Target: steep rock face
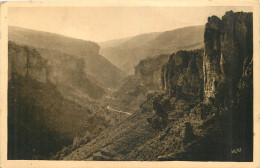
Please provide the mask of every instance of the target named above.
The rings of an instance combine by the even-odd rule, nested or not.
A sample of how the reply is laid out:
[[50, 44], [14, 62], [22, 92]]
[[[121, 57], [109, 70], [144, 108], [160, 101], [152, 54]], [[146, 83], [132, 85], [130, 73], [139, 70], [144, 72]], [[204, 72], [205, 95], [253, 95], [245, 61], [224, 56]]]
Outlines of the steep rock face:
[[141, 79], [142, 84], [146, 85], [147, 84], [155, 85], [154, 86], [157, 90], [161, 83], [161, 67], [167, 62], [169, 55], [161, 55], [159, 56], [148, 58], [139, 62], [139, 63], [135, 68], [135, 76], [139, 79]]
[[[188, 109], [187, 117], [189, 116], [188, 122], [190, 122], [194, 132], [200, 139], [195, 138], [191, 146], [184, 145], [186, 151], [174, 156], [180, 159], [184, 158], [193, 160], [213, 160], [217, 158], [221, 160], [252, 161], [253, 123], [253, 62], [252, 58], [253, 54], [252, 19], [252, 13], [246, 13], [240, 12], [236, 13], [228, 12], [220, 19], [215, 16], [209, 17], [205, 29], [204, 37], [205, 47], [205, 53], [200, 55], [204, 58], [198, 69], [203, 70], [201, 81], [204, 81], [200, 90], [201, 101], [204, 97], [204, 102], [192, 104], [194, 108]], [[181, 70], [185, 70], [188, 64], [189, 56], [187, 56], [186, 52], [180, 51], [169, 58], [172, 63], [164, 66], [162, 73], [162, 84], [170, 97], [175, 97], [170, 99], [171, 105], [175, 105], [168, 114], [173, 113], [176, 121], [181, 123], [182, 117], [176, 117], [179, 108], [177, 99], [179, 90], [180, 95], [185, 95], [185, 89], [190, 87], [183, 87], [186, 83], [184, 79], [190, 76], [189, 74], [181, 74]], [[237, 153], [226, 153], [222, 155], [223, 151], [229, 151], [237, 148], [241, 148], [241, 152]], [[221, 146], [222, 150], [204, 150], [211, 147], [213, 143], [215, 147]], [[186, 105], [192, 102], [187, 99], [183, 99]], [[181, 114], [185, 116], [185, 110], [181, 107]], [[171, 160], [175, 157], [167, 158]], [[164, 113], [168, 113], [166, 109]], [[188, 55], [193, 55], [190, 52]], [[191, 71], [196, 73], [196, 70]]]
[[[162, 87], [167, 95], [155, 94], [156, 99], [152, 100], [153, 116], [146, 119], [149, 124], [153, 128], [165, 131], [174, 124], [180, 126], [187, 122], [186, 126], [180, 130], [185, 132], [184, 137], [180, 136], [180, 142], [183, 142], [182, 151], [177, 152], [177, 149], [172, 153], [164, 155], [158, 157], [159, 160], [219, 160], [252, 161], [253, 123], [253, 62], [252, 58], [253, 54], [252, 47], [252, 13], [234, 13], [231, 11], [222, 16], [222, 20], [214, 16], [209, 18], [205, 28], [205, 51], [201, 50], [197, 51], [180, 51], [170, 56], [169, 61], [162, 67]], [[227, 152], [235, 149], [241, 149], [238, 153]]]
[[194, 51], [178, 51], [177, 53], [173, 53], [170, 57], [168, 61], [162, 68], [161, 77], [161, 81], [162, 89], [165, 91], [171, 96], [178, 94], [178, 92], [200, 94], [199, 91], [201, 91], [202, 83], [203, 79], [202, 66], [202, 55], [203, 51], [201, 50], [196, 50]]
[[217, 98], [216, 102], [217, 101], [223, 98], [222, 92], [225, 92], [225, 96], [231, 96], [230, 98], [236, 95], [238, 87], [237, 86], [242, 74], [243, 68], [242, 68], [245, 61], [250, 62], [252, 59], [253, 48], [252, 27], [252, 13], [246, 13], [240, 12], [234, 13], [230, 11], [223, 16], [221, 20], [215, 16], [209, 17], [206, 26], [204, 35], [205, 53], [203, 59], [204, 81], [204, 88], [205, 98], [207, 102], [211, 98]]
[[122, 111], [132, 112], [137, 110], [140, 109], [140, 105], [146, 100], [147, 93], [148, 94], [154, 91], [158, 91], [160, 89], [161, 85], [161, 66], [167, 62], [168, 60], [169, 55], [160, 55], [158, 56], [150, 57], [143, 60], [135, 67], [135, 74], [125, 79], [123, 84], [122, 85], [116, 92], [112, 93], [106, 101], [114, 108], [124, 110]]

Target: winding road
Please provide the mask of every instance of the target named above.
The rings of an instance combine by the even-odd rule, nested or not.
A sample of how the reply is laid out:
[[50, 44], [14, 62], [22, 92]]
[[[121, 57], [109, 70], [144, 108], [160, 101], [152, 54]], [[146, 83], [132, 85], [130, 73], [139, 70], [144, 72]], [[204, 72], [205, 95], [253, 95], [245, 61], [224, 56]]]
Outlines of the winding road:
[[[131, 113], [118, 110], [116, 110], [112, 108], [108, 105], [106, 108], [111, 111], [112, 111], [125, 114], [129, 115], [133, 115]], [[115, 98], [114, 97], [106, 96], [104, 96], [108, 99], [110, 99], [114, 100]], [[107, 89], [114, 92], [118, 91], [116, 89], [108, 88]]]
[[118, 110], [116, 110], [109, 107], [111, 106], [107, 106], [107, 109], [113, 111], [120, 113], [123, 113], [129, 115], [133, 115], [131, 113]]

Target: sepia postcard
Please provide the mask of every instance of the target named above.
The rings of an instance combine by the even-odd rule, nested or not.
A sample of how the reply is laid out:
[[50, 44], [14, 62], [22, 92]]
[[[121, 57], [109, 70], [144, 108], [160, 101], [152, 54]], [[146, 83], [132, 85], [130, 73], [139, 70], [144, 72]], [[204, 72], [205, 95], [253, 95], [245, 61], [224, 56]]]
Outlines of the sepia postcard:
[[130, 168], [141, 167], [251, 167], [260, 168], [259, 125], [260, 116], [259, 109], [259, 41], [259, 2], [254, 0], [218, 1], [211, 0], [189, 1], [168, 0], [160, 1], [153, 0], [147, 1], [103, 1], [92, 0], [88, 1], [55, 1], [1, 2], [1, 11], [0, 80], [1, 86], [0, 95], [1, 139], [0, 168], [93, 167], [126, 167]]

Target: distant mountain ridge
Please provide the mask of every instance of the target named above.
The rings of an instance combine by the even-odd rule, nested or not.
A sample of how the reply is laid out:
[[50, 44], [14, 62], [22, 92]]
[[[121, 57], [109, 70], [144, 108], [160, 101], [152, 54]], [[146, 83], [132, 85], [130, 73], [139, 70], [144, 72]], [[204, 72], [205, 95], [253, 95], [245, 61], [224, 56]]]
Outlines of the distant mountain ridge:
[[8, 31], [8, 39], [17, 43], [18, 44], [30, 45], [31, 47], [38, 48], [44, 48], [50, 50], [60, 51], [61, 52], [78, 56], [83, 56], [87, 54], [98, 54], [100, 49], [99, 45], [93, 42], [74, 38], [65, 36], [58, 34], [35, 30], [24, 28], [12, 26], [9, 26]]
[[123, 41], [120, 44], [120, 40], [111, 41], [112, 44], [109, 45], [109, 42], [103, 43], [99, 43], [101, 47], [100, 53], [109, 60], [115, 65], [128, 74], [133, 74], [135, 66], [137, 66], [140, 61], [146, 58], [164, 54], [170, 54], [179, 50], [187, 50], [198, 49], [203, 47], [203, 40], [204, 26], [189, 26], [191, 27], [186, 27], [170, 31], [149, 33], [138, 35]]

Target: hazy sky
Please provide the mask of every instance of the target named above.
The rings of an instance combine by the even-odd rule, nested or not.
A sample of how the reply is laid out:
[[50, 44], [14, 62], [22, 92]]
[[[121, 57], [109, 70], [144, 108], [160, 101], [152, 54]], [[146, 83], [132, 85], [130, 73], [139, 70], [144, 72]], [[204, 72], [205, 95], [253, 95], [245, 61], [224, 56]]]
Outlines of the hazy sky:
[[192, 25], [204, 25], [207, 21], [208, 16], [215, 15], [221, 17], [227, 10], [240, 11], [251, 11], [251, 8], [241, 7], [70, 7], [72, 8], [64, 7], [19, 7], [15, 7], [9, 8], [8, 17], [9, 25], [56, 33], [76, 38], [98, 42], [132, 36], [144, 33], [165, 31]]

